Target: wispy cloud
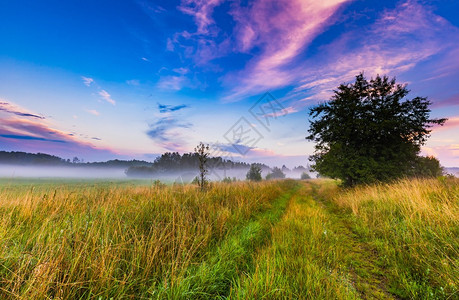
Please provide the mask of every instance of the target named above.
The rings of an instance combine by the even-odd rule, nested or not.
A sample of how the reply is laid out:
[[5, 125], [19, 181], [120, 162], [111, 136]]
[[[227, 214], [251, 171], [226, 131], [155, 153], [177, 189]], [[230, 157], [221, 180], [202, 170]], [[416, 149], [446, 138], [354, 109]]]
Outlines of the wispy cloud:
[[[89, 87], [92, 85], [94, 85], [98, 91], [97, 94], [104, 100], [109, 103], [113, 105], [116, 105], [116, 101], [112, 99], [111, 95], [104, 89], [103, 89], [96, 83], [94, 79], [89, 77], [81, 76], [82, 79], [85, 85]], [[138, 81], [134, 80], [128, 80], [127, 83], [131, 85], [138, 85], [139, 83]]]
[[233, 144], [225, 143], [216, 143], [212, 144], [212, 149], [217, 152], [215, 156], [228, 157], [229, 160], [230, 158], [234, 156], [238, 156], [238, 157], [242, 156], [241, 153], [247, 154], [247, 153], [256, 148], [244, 144], [239, 141], [238, 141]]
[[[75, 134], [56, 129], [47, 119], [35, 117], [34, 113], [17, 114], [4, 110], [0, 110], [0, 143], [4, 149], [8, 148], [23, 151], [42, 152], [61, 155], [88, 155], [88, 157], [94, 155], [113, 155], [112, 150], [107, 149], [97, 148], [91, 144], [77, 139]], [[21, 111], [25, 111], [17, 105], [7, 102], [2, 102], [2, 106], [13, 107]]]
[[171, 116], [167, 116], [169, 117], [164, 117], [149, 125], [149, 129], [146, 133], [151, 139], [158, 143], [161, 147], [170, 151], [184, 151], [184, 141], [181, 140], [181, 132], [177, 129], [190, 128], [192, 125], [189, 123], [182, 123], [177, 119]]
[[154, 140], [162, 141], [162, 142], [174, 140], [175, 138], [173, 134], [171, 134], [171, 130], [178, 128], [190, 128], [191, 124], [184, 123], [180, 123], [177, 119], [170, 117], [164, 117], [149, 126], [150, 127], [146, 134]]
[[177, 91], [182, 89], [183, 87], [188, 86], [190, 85], [190, 81], [187, 77], [183, 76], [164, 76], [162, 77], [161, 77], [157, 84], [157, 87], [161, 89], [169, 90], [173, 90]]
[[117, 104], [116, 103], [111, 97], [111, 95], [105, 90], [100, 90], [98, 93], [104, 100], [113, 105]]
[[136, 1], [144, 10], [148, 12], [152, 15], [163, 13], [167, 10], [162, 7], [162, 6], [151, 3], [151, 1], [143, 1], [137, 0], [139, 1]]
[[98, 116], [101, 114], [96, 110], [94, 109], [89, 109], [85, 111], [87, 111], [87, 112], [93, 115]]
[[6, 113], [13, 114], [18, 116], [35, 118], [40, 119], [44, 119], [46, 118], [40, 115], [31, 113], [24, 109], [11, 103], [5, 102], [5, 100], [0, 99], [0, 111], [2, 111]]
[[191, 71], [187, 68], [182, 67], [180, 68], [175, 68], [174, 67], [173, 72], [175, 72], [181, 75], [184, 75], [190, 72]]
[[249, 156], [256, 157], [272, 157], [274, 156], [281, 157], [283, 156], [276, 153], [272, 150], [263, 148], [254, 148], [249, 152]]
[[[177, 52], [182, 57], [191, 58], [198, 66], [212, 62], [217, 58], [238, 53], [247, 54], [249, 58], [243, 68], [227, 72], [220, 81], [228, 91], [222, 101], [227, 102], [238, 101], [249, 95], [279, 88], [294, 87], [293, 91], [284, 100], [289, 102], [289, 112], [296, 112], [318, 100], [327, 100], [340, 83], [351, 81], [360, 71], [365, 71], [368, 77], [378, 74], [399, 75], [415, 68], [419, 63], [447, 50], [459, 39], [458, 30], [444, 19], [432, 12], [431, 8], [418, 1], [410, 0], [399, 2], [395, 9], [382, 11], [376, 21], [371, 24], [339, 34], [333, 39], [305, 59], [306, 52], [319, 35], [340, 20], [338, 15], [350, 0], [333, 0], [325, 1], [303, 0], [256, 0], [245, 3], [237, 1], [232, 2], [227, 13], [234, 21], [234, 26], [229, 29], [226, 23], [214, 17], [215, 10], [225, 1], [183, 0], [178, 8], [184, 13], [193, 17], [197, 31], [184, 30], [169, 38], [168, 49]], [[179, 90], [185, 85], [186, 79], [181, 76], [170, 76], [162, 78], [158, 87]], [[434, 76], [443, 76], [455, 69], [446, 63], [444, 70], [431, 71]]]
[[342, 83], [352, 81], [356, 75], [362, 71], [369, 77], [379, 74], [385, 74], [389, 75], [400, 74], [412, 69], [422, 62], [450, 48], [459, 37], [458, 30], [442, 18], [436, 15], [423, 6], [414, 1], [405, 1], [393, 10], [385, 11], [375, 23], [367, 29], [362, 29], [345, 33], [338, 39], [322, 48], [320, 53], [291, 70], [292, 76], [301, 82], [283, 100], [290, 100], [292, 111], [298, 111], [318, 101], [328, 100], [337, 86]]
[[445, 166], [458, 166], [459, 164], [459, 144], [448, 144], [450, 145], [446, 145], [430, 147], [426, 146], [422, 147], [422, 154], [427, 155], [431, 155], [437, 157], [443, 157], [442, 164]]
[[27, 135], [23, 135], [5, 134], [0, 134], [0, 137], [11, 139], [22, 140], [28, 140], [45, 141], [50, 142], [67, 143], [66, 141], [62, 140], [50, 139], [39, 137]]
[[294, 62], [296, 57], [304, 51], [317, 35], [333, 22], [333, 14], [348, 0], [314, 1], [302, 1], [298, 0], [282, 1], [271, 0], [269, 1], [256, 1], [247, 9], [236, 7], [232, 10], [232, 14], [237, 22], [236, 28], [237, 42], [240, 51], [245, 52], [257, 47], [261, 49], [262, 53], [248, 63], [243, 71], [227, 76], [226, 83], [231, 86], [237, 76], [243, 78], [242, 82], [238, 82], [231, 95], [224, 99], [228, 101], [238, 101], [239, 97], [246, 94], [284, 86], [296, 79], [288, 65]]
[[230, 53], [232, 48], [231, 39], [227, 34], [221, 34], [221, 29], [212, 17], [215, 8], [222, 4], [225, 0], [182, 0], [178, 9], [185, 14], [192, 16], [196, 25], [196, 30], [186, 30], [176, 33], [167, 40], [167, 50], [179, 53], [181, 56], [192, 59], [195, 65], [201, 66], [206, 65], [212, 60]]
[[[244, 69], [228, 74], [223, 81], [227, 86], [233, 89], [232, 94], [224, 99], [228, 101], [237, 101], [244, 95], [287, 85], [295, 79], [287, 67], [307, 47], [309, 43], [329, 25], [334, 22], [332, 17], [342, 4], [351, 0], [331, 0], [322, 2], [311, 0], [259, 0], [251, 1], [247, 6], [237, 1], [232, 2], [227, 17], [233, 19], [235, 26], [229, 32], [222, 29], [228, 24], [225, 19], [225, 25], [212, 17], [215, 9], [225, 1], [219, 0], [204, 1], [200, 0], [183, 0], [178, 9], [184, 13], [193, 17], [196, 25], [196, 31], [183, 31], [177, 33], [168, 40], [168, 50], [178, 52], [185, 57], [191, 58], [198, 65], [205, 65], [214, 59], [234, 53], [246, 53], [254, 55]], [[178, 88], [178, 78], [167, 78], [168, 86]]]
[[89, 87], [93, 82], [94, 84], [94, 79], [89, 77], [81, 76], [81, 80], [82, 79], [84, 84]]
[[128, 80], [125, 82], [129, 85], [135, 86], [139, 86], [140, 85], [140, 81], [136, 79], [130, 79], [132, 80]]
[[434, 101], [432, 107], [436, 108], [439, 107], [444, 107], [448, 106], [449, 107], [454, 106], [458, 106], [459, 104], [459, 94], [455, 94], [455, 95], [449, 97], [443, 100], [439, 101]]
[[186, 108], [190, 107], [184, 104], [175, 106], [171, 105], [162, 104], [158, 103], [158, 108], [160, 113], [166, 113], [171, 112], [178, 111], [185, 108]]
[[459, 127], [459, 117], [450, 117], [452, 118], [448, 118], [448, 119], [443, 126], [437, 125], [433, 126], [433, 127], [432, 131], [435, 132], [444, 131], [452, 129], [455, 129]]
[[161, 147], [170, 151], [184, 151], [186, 142], [183, 137], [183, 131], [192, 127], [192, 124], [185, 121], [183, 117], [177, 117], [178, 112], [189, 106], [184, 104], [175, 106], [158, 103], [158, 110], [160, 114], [156, 120], [148, 125], [149, 128], [146, 133], [151, 139], [158, 143]]
[[196, 34], [204, 35], [211, 34], [215, 34], [214, 31], [218, 29], [214, 27], [213, 28], [214, 22], [212, 15], [214, 8], [221, 4], [224, 0], [182, 0], [182, 2], [178, 9], [187, 14], [193, 16], [197, 27]]

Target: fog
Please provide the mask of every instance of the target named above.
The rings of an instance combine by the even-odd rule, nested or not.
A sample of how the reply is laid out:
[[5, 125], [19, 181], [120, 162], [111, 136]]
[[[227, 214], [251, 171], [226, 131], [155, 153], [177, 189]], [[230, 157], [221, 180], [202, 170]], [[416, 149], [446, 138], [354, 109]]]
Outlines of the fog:
[[[13, 165], [6, 165], [0, 164], [0, 177], [5, 178], [64, 178], [69, 179], [73, 178], [78, 179], [116, 179], [120, 180], [125, 179], [136, 179], [143, 180], [147, 179], [156, 180], [160, 180], [165, 182], [188, 183], [192, 182], [195, 177], [199, 175], [199, 170], [185, 170], [170, 172], [163, 172], [147, 177], [128, 177], [125, 173], [125, 168], [108, 167], [72, 166], [35, 166]], [[210, 170], [206, 177], [211, 181], [220, 181], [227, 177], [239, 180], [245, 180], [248, 169], [241, 168], [236, 169], [222, 170]], [[286, 173], [286, 178], [300, 178], [302, 172], [295, 172], [291, 171]], [[264, 179], [270, 171], [265, 169], [261, 172]]]
[[0, 177], [13, 178], [20, 178], [24, 177], [29, 178], [77, 178], [100, 179], [104, 178], [111, 179], [126, 179], [127, 177], [124, 172], [125, 168], [108, 168], [86, 167], [82, 167], [74, 166], [70, 167], [48, 166], [33, 166], [11, 165], [0, 165]]

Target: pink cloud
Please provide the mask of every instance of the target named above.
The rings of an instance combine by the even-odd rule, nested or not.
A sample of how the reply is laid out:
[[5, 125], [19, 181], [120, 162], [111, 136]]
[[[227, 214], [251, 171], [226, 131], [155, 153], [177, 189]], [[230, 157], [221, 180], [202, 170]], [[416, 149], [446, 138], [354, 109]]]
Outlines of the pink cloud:
[[268, 118], [275, 118], [287, 115], [288, 114], [294, 113], [298, 111], [296, 108], [290, 106], [290, 107], [283, 108], [282, 110], [278, 112], [268, 113], [261, 116], [261, 117]]
[[193, 16], [194, 19], [197, 26], [196, 34], [208, 34], [213, 30], [209, 28], [215, 23], [212, 17], [213, 11], [215, 7], [221, 4], [224, 0], [182, 0], [181, 5], [177, 8], [184, 13]]
[[100, 90], [98, 93], [104, 100], [113, 105], [117, 104], [116, 103], [111, 97], [111, 95], [105, 90]]
[[231, 47], [229, 38], [219, 38], [220, 29], [212, 16], [215, 8], [224, 2], [224, 0], [182, 0], [178, 9], [185, 14], [192, 16], [196, 25], [196, 32], [184, 31], [175, 33], [172, 37], [167, 39], [167, 51], [181, 52], [186, 58], [192, 58], [195, 64], [200, 66], [209, 65], [209, 61], [229, 53]]
[[81, 80], [82, 79], [84, 84], [89, 87], [93, 82], [94, 84], [94, 79], [89, 77], [81, 76]]
[[253, 148], [246, 154], [249, 156], [262, 157], [266, 157], [279, 156], [273, 151], [268, 149], [258, 148]]
[[[100, 158], [110, 156], [112, 157], [117, 154], [111, 149], [97, 147], [88, 142], [82, 141], [76, 138], [74, 133], [67, 132], [55, 129], [48, 119], [33, 117], [37, 114], [30, 113], [19, 115], [14, 112], [0, 110], [0, 141], [3, 149], [7, 149], [19, 151], [37, 152], [41, 152], [64, 156], [75, 155], [84, 155], [88, 158]], [[13, 107], [22, 112], [27, 111], [19, 106], [8, 102], [2, 102], [2, 104], [8, 104], [8, 106]]]
[[443, 166], [451, 167], [455, 166], [459, 166], [459, 144], [450, 144], [452, 145], [447, 145], [431, 147], [425, 146], [422, 149], [422, 154], [437, 157], [440, 161]]
[[290, 84], [296, 77], [287, 66], [295, 60], [314, 39], [320, 33], [333, 22], [334, 13], [348, 0], [320, 1], [272, 1], [255, 1], [248, 9], [237, 7], [233, 9], [232, 14], [234, 18], [238, 23], [235, 30], [240, 51], [245, 52], [257, 47], [262, 49], [262, 54], [248, 63], [245, 69], [237, 74], [231, 74], [226, 79], [226, 84], [231, 84], [236, 77], [242, 77], [242, 80], [229, 96], [224, 101], [238, 101], [240, 96], [253, 92], [280, 87]]
[[181, 76], [162, 76], [158, 82], [157, 87], [161, 89], [171, 90], [175, 90], [177, 91], [190, 84], [189, 80], [187, 77], [181, 75]]
[[183, 67], [181, 68], [174, 68], [172, 71], [181, 75], [184, 75], [190, 72], [191, 71], [187, 68], [183, 68]]
[[452, 106], [459, 105], [459, 94], [456, 94], [446, 99], [439, 101], [434, 101], [432, 107], [436, 107], [435, 108], [439, 107], [443, 107], [447, 106], [451, 107]]
[[458, 128], [459, 126], [459, 117], [450, 117], [443, 126], [437, 125], [433, 127], [432, 131], [435, 132], [444, 131]]
[[[352, 80], [356, 74], [364, 70], [369, 77], [379, 74], [400, 74], [413, 69], [421, 62], [425, 61], [436, 55], [450, 53], [457, 49], [458, 29], [443, 18], [433, 13], [429, 7], [412, 0], [401, 2], [394, 10], [385, 10], [373, 24], [344, 34], [336, 40], [322, 47], [315, 57], [301, 61], [301, 56], [315, 38], [338, 20], [338, 13], [344, 5], [353, 0], [331, 0], [325, 1], [303, 0], [255, 0], [246, 5], [236, 1], [231, 3], [229, 13], [235, 23], [232, 32], [225, 32], [219, 26], [221, 21], [213, 16], [215, 8], [222, 4], [224, 0], [183, 0], [179, 8], [184, 13], [193, 17], [197, 28], [195, 32], [184, 31], [177, 33], [168, 40], [168, 50], [181, 52], [185, 57], [192, 58], [197, 65], [210, 65], [213, 59], [232, 53], [246, 53], [253, 56], [242, 70], [229, 73], [222, 78], [223, 84], [229, 89], [229, 93], [222, 100], [226, 102], [238, 101], [247, 95], [298, 84], [285, 100], [303, 99], [291, 105], [293, 113], [309, 105], [309, 101], [327, 100], [338, 85]], [[446, 63], [440, 76], [457, 69]], [[450, 54], [451, 59], [456, 60], [457, 55]]]
[[454, 26], [416, 2], [408, 1], [401, 4], [392, 11], [385, 11], [377, 21], [369, 29], [349, 32], [343, 35], [339, 39], [324, 47], [318, 55], [306, 61], [290, 71], [291, 75], [302, 83], [294, 88], [283, 100], [292, 102], [291, 106], [298, 111], [318, 101], [327, 101], [332, 95], [334, 90], [339, 84], [353, 81], [357, 74], [364, 70], [367, 77], [372, 77], [378, 74], [398, 75], [414, 68], [421, 62], [426, 61], [440, 53], [455, 53], [458, 46], [459, 32]]
[[[247, 87], [238, 92], [243, 93], [251, 88], [257, 87], [262, 88], [268, 81], [277, 86], [281, 86], [289, 82], [288, 72], [282, 71], [281, 67], [288, 63], [331, 22], [331, 18], [339, 7], [350, 0], [330, 0], [326, 1], [300, 0], [257, 0], [252, 2], [249, 7], [243, 7], [239, 2], [233, 2], [229, 13], [236, 22], [233, 34], [226, 38], [218, 35], [221, 31], [217, 20], [212, 17], [215, 8], [224, 2], [220, 0], [183, 0], [179, 8], [183, 13], [193, 16], [197, 28], [196, 32], [183, 31], [175, 34], [173, 38], [168, 39], [167, 49], [171, 51], [181, 49], [186, 56], [191, 57], [199, 64], [205, 64], [214, 59], [232, 52], [248, 52], [256, 47], [262, 49], [262, 54], [252, 61], [243, 72], [246, 78], [244, 83]], [[191, 40], [195, 43], [191, 47], [188, 43], [181, 43], [181, 39]], [[231, 75], [226, 82], [232, 82]]]
[[11, 103], [7, 102], [4, 100], [0, 98], [0, 112], [4, 111], [3, 112], [15, 115], [24, 117], [28, 117], [40, 119], [44, 119], [46, 118], [38, 114], [35, 114], [23, 108]]
[[93, 115], [98, 116], [101, 114], [96, 110], [94, 109], [89, 109], [91, 110], [86, 110], [87, 112]]

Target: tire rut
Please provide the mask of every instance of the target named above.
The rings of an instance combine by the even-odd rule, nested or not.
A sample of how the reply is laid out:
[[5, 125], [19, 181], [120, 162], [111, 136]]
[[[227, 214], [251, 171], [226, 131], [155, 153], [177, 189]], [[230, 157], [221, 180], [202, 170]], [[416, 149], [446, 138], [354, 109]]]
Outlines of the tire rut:
[[[353, 259], [348, 262], [348, 270], [351, 275], [353, 280], [352, 284], [356, 290], [360, 295], [362, 299], [400, 299], [389, 292], [386, 286], [388, 280], [383, 276], [384, 270], [377, 262], [378, 258], [378, 253], [376, 249], [364, 241], [355, 231], [351, 220], [345, 217], [348, 213], [336, 207], [330, 202], [320, 196], [317, 190], [317, 185], [312, 184], [313, 189], [312, 193], [312, 197], [316, 203], [320, 205], [327, 213], [333, 221], [335, 225], [334, 230], [345, 237], [348, 253]], [[367, 274], [370, 276], [364, 276], [360, 274]]]

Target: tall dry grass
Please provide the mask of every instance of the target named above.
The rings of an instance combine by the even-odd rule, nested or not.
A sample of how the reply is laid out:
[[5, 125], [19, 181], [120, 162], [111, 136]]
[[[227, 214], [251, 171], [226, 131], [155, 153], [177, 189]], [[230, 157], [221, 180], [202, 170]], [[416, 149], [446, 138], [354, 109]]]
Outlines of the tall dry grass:
[[437, 179], [417, 179], [403, 180], [390, 184], [383, 184], [356, 188], [330, 197], [336, 205], [352, 212], [355, 218], [355, 230], [377, 249], [380, 256], [381, 263], [385, 265], [392, 278], [391, 287], [392, 292], [402, 297], [420, 299], [458, 297], [459, 281], [459, 180], [452, 178], [441, 178]]
[[271, 201], [287, 189], [286, 184], [276, 182], [242, 183], [215, 184], [207, 191], [203, 193], [194, 186], [166, 186], [162, 185], [144, 186], [97, 185], [51, 185], [23, 186], [7, 185], [0, 188], [0, 298], [18, 298], [27, 299], [112, 297], [119, 298], [152, 296], [158, 287], [164, 287], [183, 275], [190, 266], [200, 262], [208, 249], [219, 242], [236, 226], [245, 222], [257, 213], [270, 207]]

